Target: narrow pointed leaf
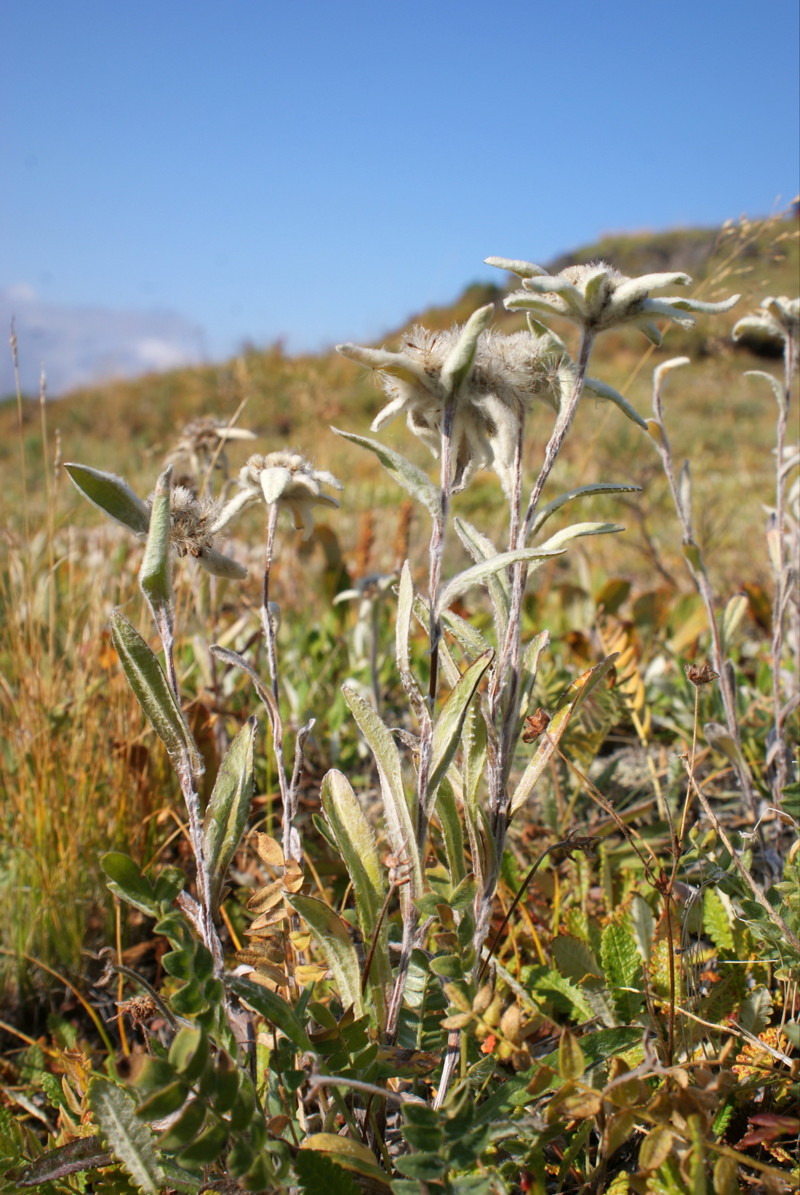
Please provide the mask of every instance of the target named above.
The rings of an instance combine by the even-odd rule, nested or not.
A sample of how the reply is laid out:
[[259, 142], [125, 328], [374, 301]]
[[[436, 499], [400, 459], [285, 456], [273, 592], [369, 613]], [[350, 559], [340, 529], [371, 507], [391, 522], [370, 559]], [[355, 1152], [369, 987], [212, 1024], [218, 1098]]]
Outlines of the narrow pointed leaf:
[[441, 618], [442, 614], [452, 602], [473, 586], [486, 580], [489, 576], [496, 574], [516, 563], [523, 563], [536, 566], [549, 557], [562, 554], [562, 550], [552, 550], [541, 547], [522, 549], [501, 553], [493, 559], [473, 565], [452, 579], [442, 590], [436, 610], [437, 618]]
[[189, 757], [193, 771], [199, 774], [203, 771], [202, 761], [179, 705], [156, 656], [135, 628], [117, 609], [111, 612], [112, 640], [129, 683], [143, 710], [172, 757]]
[[70, 1174], [111, 1165], [115, 1159], [105, 1147], [99, 1135], [77, 1138], [40, 1156], [33, 1162], [17, 1171], [5, 1171], [6, 1180], [23, 1187], [39, 1187], [40, 1184], [62, 1178]]
[[398, 591], [398, 602], [396, 618], [395, 645], [397, 664], [403, 686], [419, 719], [428, 718], [428, 711], [418, 685], [411, 671], [409, 653], [409, 642], [412, 616], [414, 604], [414, 587], [408, 560], [403, 563]]
[[765, 371], [754, 370], [745, 372], [744, 376], [760, 378], [766, 380], [772, 390], [781, 411], [786, 404], [786, 395], [784, 386], [777, 378]]
[[527, 800], [548, 763], [571, 718], [580, 705], [607, 673], [619, 654], [614, 653], [575, 679], [562, 696], [551, 714], [551, 720], [532, 758], [526, 768], [512, 796], [509, 808], [509, 817], [513, 815]]
[[647, 425], [645, 421], [631, 404], [616, 389], [605, 383], [593, 378], [587, 378], [585, 382], [585, 391], [603, 399], [610, 401], [626, 414], [629, 419], [645, 430]]
[[146, 535], [149, 527], [150, 511], [148, 505], [134, 493], [121, 477], [77, 463], [67, 463], [64, 467], [74, 484], [86, 498], [110, 517], [138, 535]]
[[464, 326], [458, 339], [445, 360], [441, 370], [440, 381], [446, 395], [456, 395], [472, 367], [476, 351], [479, 336], [491, 320], [494, 310], [493, 304], [488, 304], [474, 312]]
[[238, 847], [247, 822], [254, 791], [254, 741], [258, 720], [252, 718], [239, 732], [230, 747], [220, 767], [203, 821], [203, 837], [204, 859], [211, 886], [212, 900], [216, 908], [228, 868]]
[[382, 465], [398, 484], [425, 507], [434, 516], [438, 515], [440, 507], [440, 493], [423, 471], [400, 454], [372, 439], [332, 428], [336, 434], [374, 453]]
[[[489, 574], [485, 581], [495, 614], [495, 619], [499, 642], [505, 634], [510, 602], [510, 586], [505, 570]], [[495, 559], [498, 555], [497, 549], [491, 541], [467, 521], [456, 517], [454, 524], [456, 532], [475, 563], [483, 562]]]
[[435, 803], [435, 795], [458, 746], [465, 717], [471, 701], [482, 679], [494, 657], [494, 652], [490, 649], [471, 664], [465, 671], [445, 702], [433, 731], [431, 771], [429, 781], [429, 813]]
[[87, 1093], [87, 1099], [95, 1121], [106, 1144], [138, 1187], [150, 1195], [158, 1195], [167, 1183], [157, 1157], [152, 1130], [137, 1117], [135, 1101], [124, 1089], [102, 1078], [95, 1078], [90, 1081]]
[[586, 522], [569, 526], [557, 532], [541, 545], [541, 550], [548, 550], [563, 549], [563, 546], [573, 539], [585, 536], [614, 533], [626, 530], [623, 526], [609, 523], [602, 523]]
[[396, 744], [389, 731], [373, 708], [349, 687], [343, 685], [342, 693], [362, 733], [370, 746], [378, 768], [384, 805], [384, 811], [389, 839], [394, 853], [399, 858], [409, 857], [412, 865], [413, 890], [415, 895], [422, 891], [422, 871], [410, 814], [403, 787], [400, 757]]
[[363, 1011], [359, 960], [348, 927], [329, 906], [317, 898], [295, 894], [286, 894], [287, 901], [307, 924], [334, 976], [340, 1000], [344, 1008], [353, 1006], [358, 1017]]
[[594, 483], [565, 492], [542, 508], [532, 524], [531, 535], [536, 535], [548, 519], [561, 508], [577, 498], [594, 494], [607, 493], [618, 493], [641, 492], [640, 486], [630, 484], [606, 483]]
[[157, 618], [159, 610], [169, 608], [171, 601], [171, 565], [169, 543], [171, 521], [170, 502], [170, 480], [172, 470], [170, 466], [158, 479], [153, 501], [146, 547], [139, 572], [139, 584]]

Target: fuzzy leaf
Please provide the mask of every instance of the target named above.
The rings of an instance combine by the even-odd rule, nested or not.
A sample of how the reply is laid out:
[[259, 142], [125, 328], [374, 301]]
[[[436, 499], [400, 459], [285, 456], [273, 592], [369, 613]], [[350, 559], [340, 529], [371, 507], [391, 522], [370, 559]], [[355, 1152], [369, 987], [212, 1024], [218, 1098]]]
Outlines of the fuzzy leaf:
[[528, 799], [562, 736], [572, 716], [586, 698], [607, 673], [618, 656], [614, 653], [575, 679], [559, 700], [550, 722], [531, 760], [527, 766], [512, 796], [509, 808], [509, 816], [513, 815]]
[[417, 717], [424, 721], [429, 717], [424, 700], [411, 670], [409, 654], [409, 642], [412, 616], [414, 607], [414, 588], [409, 563], [406, 559], [403, 564], [398, 591], [398, 601], [396, 619], [395, 642], [396, 659], [403, 686], [411, 702]]
[[357, 1017], [363, 1013], [359, 960], [348, 927], [332, 909], [319, 899], [298, 894], [286, 894], [286, 900], [307, 924], [334, 975], [340, 1000], [344, 1008], [354, 1006]]
[[536, 535], [544, 524], [554, 513], [573, 500], [585, 496], [602, 493], [618, 493], [641, 492], [641, 487], [635, 485], [611, 483], [595, 483], [589, 485], [578, 487], [562, 494], [542, 508], [532, 524], [531, 535]]
[[131, 688], [154, 729], [164, 743], [170, 755], [175, 758], [188, 757], [194, 772], [199, 775], [203, 770], [203, 763], [180, 708], [157, 658], [148, 645], [131, 623], [116, 609], [111, 614], [112, 640]]
[[171, 522], [170, 499], [170, 481], [172, 469], [171, 465], [158, 479], [154, 496], [146, 546], [139, 573], [139, 584], [156, 618], [160, 610], [169, 609], [171, 604], [171, 562], [169, 546]]
[[74, 484], [86, 498], [110, 517], [138, 535], [146, 535], [149, 527], [150, 513], [148, 505], [134, 493], [123, 479], [117, 476], [76, 463], [67, 463], [64, 467]]
[[456, 395], [472, 367], [479, 337], [490, 321], [494, 311], [494, 305], [490, 303], [475, 311], [464, 326], [455, 344], [448, 354], [441, 368], [440, 382], [446, 395]]
[[[498, 637], [498, 642], [502, 640], [507, 624], [510, 600], [510, 588], [506, 571], [489, 573], [485, 580], [494, 611]], [[493, 543], [466, 520], [455, 518], [454, 525], [456, 532], [475, 563], [492, 560], [499, 554]]]
[[422, 870], [411, 819], [403, 785], [399, 752], [392, 736], [374, 709], [349, 687], [343, 685], [342, 690], [345, 699], [362, 733], [371, 747], [378, 769], [383, 799], [387, 830], [393, 852], [399, 858], [409, 857], [412, 867], [412, 886], [415, 894], [422, 892]]
[[[386, 894], [385, 874], [381, 866], [373, 832], [347, 778], [339, 771], [332, 769], [324, 777], [321, 788], [321, 803], [354, 888], [358, 921], [365, 941], [372, 942]], [[379, 1002], [391, 978], [387, 938], [387, 927], [383, 926], [374, 952], [370, 973], [373, 989]]]
[[230, 747], [220, 767], [203, 821], [203, 846], [205, 863], [211, 884], [212, 900], [215, 907], [218, 903], [227, 871], [244, 832], [254, 792], [254, 739], [258, 721], [252, 717], [239, 732]]
[[572, 525], [558, 531], [540, 546], [541, 551], [553, 551], [557, 549], [562, 549], [565, 544], [574, 539], [579, 537], [620, 532], [624, 530], [624, 526], [608, 523], [585, 522]]
[[446, 700], [433, 731], [431, 768], [429, 782], [429, 814], [435, 804], [435, 794], [458, 746], [465, 716], [470, 703], [486, 671], [494, 658], [494, 653], [491, 649], [484, 653], [467, 668]]
[[137, 1117], [135, 1102], [125, 1090], [103, 1078], [93, 1078], [88, 1086], [87, 1097], [95, 1121], [105, 1142], [136, 1184], [149, 1195], [158, 1195], [167, 1183], [156, 1154], [152, 1130]]
[[438, 515], [440, 508], [440, 493], [423, 471], [400, 454], [377, 441], [335, 428], [331, 428], [336, 434], [374, 453], [382, 465], [398, 484], [425, 507], [434, 516]]
[[514, 564], [521, 563], [536, 567], [550, 557], [562, 554], [562, 550], [540, 547], [522, 549], [501, 553], [490, 560], [477, 563], [456, 576], [442, 589], [436, 609], [436, 615], [438, 619], [454, 600], [479, 582], [486, 582], [489, 577], [499, 573]]

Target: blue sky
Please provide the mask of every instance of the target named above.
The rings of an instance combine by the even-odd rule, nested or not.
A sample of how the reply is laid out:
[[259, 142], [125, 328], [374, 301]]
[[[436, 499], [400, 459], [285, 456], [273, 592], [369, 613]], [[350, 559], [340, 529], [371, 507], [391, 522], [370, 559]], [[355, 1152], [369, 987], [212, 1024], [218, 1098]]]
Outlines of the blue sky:
[[5, 118], [0, 216], [0, 315], [17, 314], [22, 360], [38, 372], [40, 354], [71, 352], [89, 373], [106, 343], [106, 368], [127, 328], [145, 365], [230, 356], [245, 339], [262, 346], [283, 337], [290, 350], [320, 349], [343, 339], [372, 341], [430, 303], [450, 301], [468, 282], [493, 275], [481, 262], [489, 253], [543, 261], [610, 231], [718, 224], [729, 217], [764, 214], [791, 201], [798, 188], [798, 8], [796, 0], [646, 3], [590, 0], [505, 0], [495, 7], [472, 0], [324, 3], [320, 0], [4, 0], [0, 92]]

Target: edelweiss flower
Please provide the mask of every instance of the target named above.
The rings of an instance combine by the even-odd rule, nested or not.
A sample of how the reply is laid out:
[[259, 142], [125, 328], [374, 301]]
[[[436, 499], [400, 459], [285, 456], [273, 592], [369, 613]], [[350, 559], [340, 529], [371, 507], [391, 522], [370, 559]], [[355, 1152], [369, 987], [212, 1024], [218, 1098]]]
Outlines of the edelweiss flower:
[[515, 273], [522, 278], [522, 288], [506, 297], [505, 306], [511, 310], [524, 310], [537, 315], [556, 315], [576, 323], [588, 332], [595, 333], [626, 323], [634, 324], [656, 345], [661, 344], [661, 334], [652, 319], [661, 318], [672, 320], [687, 328], [695, 322], [686, 312], [717, 313], [729, 310], [738, 300], [738, 295], [717, 304], [676, 297], [654, 299], [649, 297], [649, 291], [669, 285], [689, 285], [692, 279], [684, 273], [654, 273], [631, 279], [602, 262], [571, 266], [554, 276], [532, 263], [492, 257], [486, 259], [487, 264]]
[[[228, 520], [217, 504], [209, 499], [199, 498], [185, 487], [179, 486], [170, 489], [170, 543], [179, 556], [191, 555], [212, 575], [242, 580], [248, 571], [235, 561], [214, 549], [213, 538]], [[152, 502], [140, 499], [123, 479], [115, 475], [76, 463], [67, 463], [64, 467], [74, 484], [86, 498], [114, 520], [140, 536], [146, 536], [150, 525]], [[170, 470], [162, 476], [167, 485]]]
[[[481, 320], [472, 329], [471, 359], [459, 377], [455, 400], [452, 440], [455, 463], [453, 491], [462, 490], [480, 467], [493, 467], [510, 493], [518, 428], [523, 415], [538, 399], [558, 411], [564, 393], [570, 390], [575, 370], [562, 343], [547, 334], [537, 338], [523, 332], [508, 336], [484, 329], [492, 310], [490, 305], [475, 313], [470, 322]], [[452, 360], [462, 354], [464, 342], [469, 333], [469, 324], [465, 327], [435, 332], [416, 326], [408, 333], [399, 352], [371, 349], [349, 344], [337, 346], [340, 353], [379, 372], [381, 385], [389, 401], [371, 424], [374, 432], [403, 412], [410, 428], [438, 458], [445, 407], [452, 393]]]
[[732, 334], [734, 341], [744, 337], [760, 341], [767, 340], [784, 342], [791, 338], [795, 340], [800, 339], [800, 298], [790, 299], [784, 295], [778, 298], [766, 297], [760, 304], [761, 310], [743, 318], [734, 326]]
[[226, 520], [239, 508], [261, 498], [269, 505], [276, 503], [287, 506], [293, 515], [295, 529], [303, 531], [303, 539], [309, 539], [314, 526], [313, 509], [315, 505], [339, 506], [339, 502], [323, 492], [322, 485], [328, 485], [340, 490], [344, 486], [329, 472], [314, 469], [310, 462], [298, 454], [277, 452], [267, 455], [254, 454], [240, 472], [241, 494], [236, 496], [226, 505], [223, 516], [230, 510]]
[[170, 543], [179, 557], [192, 556], [212, 575], [240, 579], [247, 575], [247, 570], [236, 562], [214, 549], [213, 540], [217, 530], [222, 508], [218, 503], [209, 498], [199, 497], [186, 487], [178, 485], [170, 490]]
[[213, 465], [223, 471], [227, 477], [228, 463], [224, 448], [225, 442], [233, 440], [253, 440], [257, 437], [249, 430], [230, 426], [222, 421], [214, 418], [201, 418], [190, 422], [183, 430], [179, 439], [168, 456], [166, 463], [178, 464], [184, 461], [188, 462], [194, 475], [198, 475]]

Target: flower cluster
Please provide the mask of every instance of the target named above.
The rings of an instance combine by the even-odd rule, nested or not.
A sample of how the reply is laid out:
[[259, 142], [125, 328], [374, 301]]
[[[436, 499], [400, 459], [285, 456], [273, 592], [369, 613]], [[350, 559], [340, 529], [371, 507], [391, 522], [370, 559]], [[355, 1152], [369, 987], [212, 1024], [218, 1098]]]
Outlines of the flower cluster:
[[179, 485], [170, 489], [170, 544], [179, 557], [192, 556], [212, 575], [241, 580], [247, 575], [247, 570], [235, 561], [219, 552], [213, 546], [214, 537], [224, 523], [223, 510], [218, 503], [208, 497], [199, 497], [186, 487]]
[[786, 296], [765, 298], [760, 305], [760, 311], [743, 318], [734, 326], [732, 334], [734, 339], [749, 338], [759, 341], [785, 342], [790, 339], [800, 340], [800, 298], [790, 299]]
[[295, 528], [303, 532], [303, 538], [308, 540], [314, 527], [313, 506], [318, 505], [339, 506], [338, 500], [323, 492], [323, 484], [339, 490], [343, 488], [342, 483], [329, 472], [314, 469], [311, 463], [300, 455], [286, 452], [275, 452], [267, 455], [252, 455], [240, 471], [241, 492], [225, 506], [226, 520], [244, 506], [261, 499], [269, 505], [277, 503], [288, 508], [293, 516]]
[[187, 464], [193, 475], [197, 476], [211, 467], [219, 468], [227, 477], [228, 471], [228, 463], [224, 448], [227, 442], [235, 440], [253, 440], [257, 437], [252, 431], [231, 426], [216, 418], [209, 417], [194, 420], [185, 426], [169, 455], [166, 462], [177, 466]]
[[689, 285], [692, 279], [684, 273], [654, 273], [635, 278], [628, 278], [606, 263], [600, 262], [571, 266], [556, 275], [549, 275], [543, 268], [532, 263], [496, 257], [486, 258], [486, 263], [516, 274], [522, 279], [522, 288], [506, 297], [505, 306], [511, 310], [524, 310], [535, 316], [559, 316], [576, 324], [589, 333], [594, 334], [624, 324], [634, 324], [656, 345], [661, 344], [661, 334], [653, 319], [662, 318], [690, 327], [694, 322], [690, 312], [715, 314], [729, 310], [738, 300], [738, 295], [717, 304], [679, 297], [652, 299], [649, 292], [670, 285]]
[[[518, 429], [525, 414], [537, 400], [557, 411], [574, 380], [574, 367], [560, 342], [548, 335], [536, 337], [524, 332], [507, 335], [486, 329], [477, 334], [470, 366], [461, 377], [454, 398], [452, 438], [454, 461], [453, 490], [463, 489], [479, 468], [494, 467], [507, 493], [511, 490]], [[401, 413], [406, 415], [409, 429], [424, 442], [434, 455], [438, 457], [446, 404], [451, 397], [449, 364], [463, 343], [464, 330], [431, 331], [417, 325], [406, 335], [399, 352], [371, 349], [349, 344], [338, 346], [338, 352], [379, 372], [381, 384], [388, 401], [372, 423], [375, 432]]]

